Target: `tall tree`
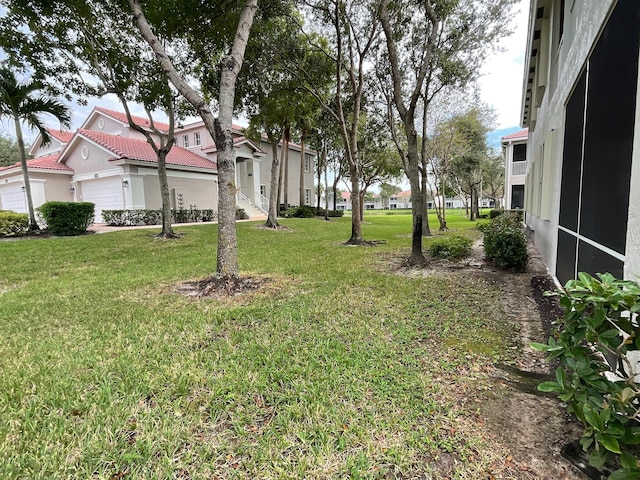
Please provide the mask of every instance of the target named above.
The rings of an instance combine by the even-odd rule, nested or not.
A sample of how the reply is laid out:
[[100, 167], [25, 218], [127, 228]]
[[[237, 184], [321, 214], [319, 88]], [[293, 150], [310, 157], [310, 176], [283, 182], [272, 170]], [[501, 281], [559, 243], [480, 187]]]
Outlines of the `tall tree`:
[[[218, 94], [218, 115], [215, 116], [204, 96], [188, 83], [176, 68], [167, 52], [153, 30], [140, 3], [136, 0], [127, 0], [132, 12], [137, 26], [144, 40], [150, 45], [163, 72], [169, 80], [200, 115], [208, 131], [214, 139], [217, 151], [219, 190], [218, 238], [216, 275], [227, 282], [239, 277], [235, 215], [236, 211], [235, 156], [232, 129], [236, 81], [242, 65], [251, 27], [258, 7], [257, 0], [246, 0], [237, 20], [234, 38], [230, 46], [225, 49], [219, 60], [220, 72]], [[212, 66], [211, 51], [208, 56], [200, 59], [203, 66]], [[190, 8], [186, 4], [182, 8]]]
[[[505, 24], [515, 0], [429, 0], [417, 3], [404, 0], [392, 3], [388, 0], [379, 0], [378, 13], [384, 33], [387, 47], [379, 71], [379, 76], [384, 84], [381, 89], [383, 94], [390, 92], [387, 97], [389, 107], [389, 124], [394, 134], [411, 188], [413, 223], [411, 255], [408, 262], [415, 265], [425, 264], [426, 260], [422, 252], [422, 235], [429, 232], [426, 228], [428, 219], [425, 214], [426, 206], [423, 188], [427, 182], [419, 180], [421, 167], [423, 177], [427, 175], [426, 166], [426, 129], [429, 103], [438, 92], [447, 85], [463, 85], [476, 75], [492, 44], [497, 38], [508, 33]], [[399, 116], [402, 126], [404, 141], [396, 132], [395, 112]], [[420, 126], [422, 126], [422, 141], [419, 147]]]
[[494, 202], [494, 208], [501, 208], [500, 200], [504, 195], [504, 185], [505, 171], [504, 158], [500, 155], [494, 154], [488, 156], [482, 166], [483, 184], [483, 194]]
[[464, 195], [470, 197], [470, 220], [473, 221], [477, 219], [479, 212], [479, 207], [478, 203], [482, 178], [482, 168], [487, 157], [486, 134], [489, 128], [483, 121], [483, 116], [480, 108], [473, 108], [467, 113], [454, 119], [454, 126], [458, 131], [464, 146], [456, 157], [452, 158], [450, 173]]
[[316, 49], [333, 63], [334, 90], [333, 101], [328, 101], [312, 80], [314, 76], [294, 63], [290, 64], [291, 71], [318, 101], [322, 107], [337, 121], [343, 141], [344, 159], [349, 173], [352, 195], [352, 232], [347, 244], [357, 245], [365, 243], [360, 214], [360, 159], [358, 141], [362, 124], [361, 120], [368, 74], [379, 34], [379, 23], [376, 17], [375, 5], [366, 0], [316, 0], [307, 2], [317, 27], [329, 40], [329, 45], [322, 45], [315, 41], [311, 35], [305, 33], [305, 37], [311, 47]]
[[30, 128], [38, 130], [42, 138], [42, 145], [50, 143], [50, 136], [43, 122], [42, 115], [46, 114], [51, 115], [59, 121], [62, 128], [71, 128], [71, 117], [69, 109], [59, 101], [38, 92], [44, 90], [44, 85], [38, 81], [30, 80], [22, 82], [17, 79], [15, 73], [7, 67], [0, 67], [0, 117], [5, 117], [14, 122], [27, 200], [30, 226], [31, 231], [39, 230], [34, 210], [24, 140], [22, 130], [22, 121]]
[[17, 141], [9, 137], [0, 134], [0, 167], [5, 166], [12, 166], [21, 161], [21, 156], [19, 147]]

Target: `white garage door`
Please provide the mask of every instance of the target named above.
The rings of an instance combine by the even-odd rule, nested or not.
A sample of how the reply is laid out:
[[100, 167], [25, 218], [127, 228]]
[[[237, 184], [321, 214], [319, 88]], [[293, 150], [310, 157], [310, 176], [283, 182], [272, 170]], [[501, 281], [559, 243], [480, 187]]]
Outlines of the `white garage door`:
[[22, 189], [22, 185], [18, 184], [11, 185], [0, 186], [0, 205], [2, 210], [9, 210], [21, 213], [27, 213], [27, 209], [25, 192]]
[[102, 210], [120, 209], [124, 209], [123, 198], [122, 183], [120, 177], [107, 178], [84, 181], [81, 183], [82, 193], [82, 201], [87, 202], [91, 202], [95, 204], [95, 223], [103, 223], [102, 214]]

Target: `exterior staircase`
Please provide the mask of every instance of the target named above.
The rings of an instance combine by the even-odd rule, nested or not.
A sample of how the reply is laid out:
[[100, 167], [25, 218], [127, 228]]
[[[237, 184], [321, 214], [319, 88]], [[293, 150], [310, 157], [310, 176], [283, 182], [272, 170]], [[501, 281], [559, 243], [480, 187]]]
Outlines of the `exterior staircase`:
[[237, 208], [244, 209], [249, 216], [249, 220], [266, 220], [268, 213], [268, 200], [257, 192], [255, 194], [257, 201], [253, 203], [250, 198], [238, 191], [236, 195], [236, 200]]

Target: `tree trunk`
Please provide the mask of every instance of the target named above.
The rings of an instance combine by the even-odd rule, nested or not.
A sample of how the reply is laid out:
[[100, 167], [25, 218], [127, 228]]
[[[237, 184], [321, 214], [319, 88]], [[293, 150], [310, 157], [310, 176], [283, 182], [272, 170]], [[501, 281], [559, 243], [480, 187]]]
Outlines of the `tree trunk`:
[[170, 197], [166, 167], [166, 157], [169, 152], [164, 149], [160, 149], [158, 152], [158, 175], [160, 187], [162, 210], [162, 229], [160, 236], [164, 238], [175, 238], [177, 237], [172, 228]]
[[16, 113], [14, 118], [17, 141], [20, 152], [21, 166], [24, 184], [24, 188], [26, 195], [29, 218], [29, 231], [32, 232], [40, 230], [35, 215], [35, 211], [33, 205], [27, 161], [23, 135], [19, 119]]
[[305, 133], [303, 130], [301, 137], [300, 167], [299, 193], [299, 199], [300, 197], [299, 205], [302, 206], [306, 204], [306, 201], [304, 189], [304, 178], [305, 168], [304, 170], [305, 162]]
[[279, 192], [278, 185], [279, 167], [280, 163], [278, 157], [278, 140], [271, 131], [268, 135], [272, 151], [272, 161], [271, 168], [268, 215], [265, 226], [271, 228], [278, 228], [278, 223], [277, 218], [279, 209], [278, 202]]
[[360, 195], [360, 205], [359, 209], [360, 221], [363, 222], [364, 218], [363, 219], [364, 211], [364, 207], [366, 191], [361, 191], [359, 195]]
[[258, 7], [257, 0], [247, 0], [239, 19], [230, 53], [224, 56], [221, 61], [221, 73], [218, 102], [218, 118], [215, 118], [204, 98], [182, 78], [173, 65], [162, 44], [152, 31], [137, 0], [127, 0], [134, 15], [134, 19], [144, 39], [151, 47], [162, 70], [180, 93], [199, 113], [208, 131], [215, 140], [217, 151], [219, 190], [218, 239], [216, 276], [228, 280], [238, 277], [237, 245], [235, 227], [235, 154], [231, 130], [236, 80], [242, 65], [251, 27]]
[[280, 211], [282, 200], [282, 192], [284, 171], [285, 141], [284, 131], [281, 142], [282, 146], [281, 145], [280, 159], [278, 171], [278, 178], [277, 199], [277, 203], [278, 215], [280, 215]]
[[[422, 235], [426, 237], [431, 237], [432, 235], [430, 229], [428, 218], [427, 193], [427, 177], [426, 173], [421, 173], [421, 194], [423, 199], [421, 204], [423, 220]], [[423, 161], [424, 172], [426, 172], [426, 166]]]
[[352, 230], [350, 239], [345, 243], [351, 245], [360, 245], [364, 243], [364, 239], [362, 233], [360, 213], [359, 175], [357, 168], [353, 163], [350, 166], [350, 172], [352, 189], [351, 193], [352, 209]]
[[325, 206], [324, 217], [325, 221], [328, 221], [329, 205], [329, 192], [328, 175], [328, 171], [326, 159], [326, 150], [325, 148], [324, 155], [324, 173], [325, 195]]
[[474, 206], [475, 196], [474, 188], [475, 187], [471, 186], [470, 191], [470, 202], [469, 213], [470, 213], [469, 217], [470, 221], [474, 221], [475, 219], [475, 210]]
[[407, 164], [406, 173], [409, 179], [411, 190], [412, 212], [413, 219], [412, 232], [412, 249], [409, 261], [410, 265], [419, 266], [424, 266], [427, 262], [422, 250], [422, 240], [425, 230], [424, 222], [427, 224], [426, 229], [428, 237], [431, 235], [428, 225], [428, 219], [424, 217], [424, 198], [421, 190], [419, 166], [419, 159], [417, 147], [417, 134], [413, 126], [413, 117], [408, 117], [404, 123], [405, 129], [407, 136]]
[[446, 195], [445, 178], [443, 174], [442, 179], [442, 198], [443, 202], [441, 206], [442, 208], [441, 210], [442, 214], [439, 218], [440, 226], [438, 231], [447, 231], [448, 229], [446, 221]]

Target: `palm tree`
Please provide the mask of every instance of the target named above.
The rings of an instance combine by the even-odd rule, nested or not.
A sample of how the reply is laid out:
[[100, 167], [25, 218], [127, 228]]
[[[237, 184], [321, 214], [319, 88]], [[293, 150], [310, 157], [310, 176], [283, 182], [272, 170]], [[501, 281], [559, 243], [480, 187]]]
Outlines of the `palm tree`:
[[50, 143], [51, 138], [41, 118], [41, 114], [50, 114], [58, 119], [62, 128], [71, 128], [71, 114], [67, 107], [58, 101], [45, 95], [31, 96], [36, 92], [44, 87], [39, 81], [19, 82], [13, 71], [5, 67], [0, 67], [0, 118], [5, 117], [14, 119], [16, 135], [21, 158], [21, 164], [28, 207], [31, 231], [39, 229], [35, 216], [30, 186], [24, 141], [22, 133], [21, 122], [25, 122], [30, 129], [37, 129], [42, 137], [42, 145]]

